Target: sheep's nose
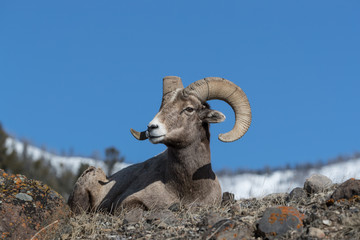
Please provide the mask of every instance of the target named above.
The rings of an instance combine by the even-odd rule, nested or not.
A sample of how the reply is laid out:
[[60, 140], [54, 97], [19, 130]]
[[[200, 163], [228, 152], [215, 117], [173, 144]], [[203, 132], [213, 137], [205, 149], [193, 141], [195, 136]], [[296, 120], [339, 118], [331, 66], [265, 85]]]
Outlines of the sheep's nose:
[[156, 124], [152, 124], [148, 126], [148, 130], [153, 130], [158, 128], [159, 126]]

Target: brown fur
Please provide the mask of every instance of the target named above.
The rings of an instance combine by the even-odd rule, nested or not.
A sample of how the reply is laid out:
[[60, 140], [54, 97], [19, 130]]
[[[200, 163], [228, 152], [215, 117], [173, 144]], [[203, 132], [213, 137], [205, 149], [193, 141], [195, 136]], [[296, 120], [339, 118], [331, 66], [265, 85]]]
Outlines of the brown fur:
[[72, 210], [76, 212], [92, 209], [102, 209], [111, 212], [121, 207], [128, 207], [141, 206], [147, 209], [160, 208], [165, 208], [176, 202], [187, 204], [197, 203], [203, 205], [220, 203], [221, 197], [221, 189], [218, 180], [211, 167], [211, 162], [209, 141], [209, 123], [216, 123], [224, 120], [222, 113], [210, 109], [206, 103], [202, 104], [197, 98], [192, 95], [185, 97], [182, 91], [178, 90], [165, 95], [159, 112], [156, 116], [166, 128], [167, 134], [161, 142], [169, 148], [162, 153], [146, 161], [128, 167], [107, 178], [101, 169], [90, 168], [79, 178], [69, 199], [69, 204]]

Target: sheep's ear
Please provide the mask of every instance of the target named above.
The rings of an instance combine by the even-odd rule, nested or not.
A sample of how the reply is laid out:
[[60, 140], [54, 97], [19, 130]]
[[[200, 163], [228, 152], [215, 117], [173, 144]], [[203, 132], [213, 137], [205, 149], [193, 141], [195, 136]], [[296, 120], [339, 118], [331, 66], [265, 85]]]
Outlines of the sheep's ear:
[[224, 114], [218, 111], [214, 110], [207, 109], [203, 116], [202, 120], [209, 123], [219, 123], [224, 121], [226, 117], [225, 116]]

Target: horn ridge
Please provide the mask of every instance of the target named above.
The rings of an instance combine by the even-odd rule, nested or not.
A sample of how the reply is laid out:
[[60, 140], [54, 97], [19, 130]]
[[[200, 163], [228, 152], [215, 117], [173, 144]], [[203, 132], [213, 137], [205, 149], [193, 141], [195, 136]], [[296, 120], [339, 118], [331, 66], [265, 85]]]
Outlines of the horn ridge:
[[[225, 142], [229, 142], [236, 141], [244, 135], [248, 129], [251, 123], [251, 110], [249, 102], [245, 94], [241, 88], [232, 82], [226, 79], [217, 77], [208, 77], [197, 81], [191, 84], [183, 90], [185, 95], [191, 94], [197, 96], [201, 102], [205, 102], [209, 100], [216, 99], [222, 100], [228, 103], [232, 108], [235, 114], [235, 122], [234, 126], [232, 130], [226, 133], [219, 135], [219, 140]], [[204, 86], [206, 82], [206, 87]]]

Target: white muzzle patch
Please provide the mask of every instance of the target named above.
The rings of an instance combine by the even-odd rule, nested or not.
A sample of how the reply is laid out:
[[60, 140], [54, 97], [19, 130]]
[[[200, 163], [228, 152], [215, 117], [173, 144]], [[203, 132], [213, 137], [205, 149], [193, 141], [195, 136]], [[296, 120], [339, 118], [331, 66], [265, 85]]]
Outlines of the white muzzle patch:
[[152, 142], [154, 144], [159, 143], [164, 139], [167, 132], [165, 126], [159, 120], [158, 115], [156, 115], [154, 119], [148, 124], [148, 137], [151, 143]]

